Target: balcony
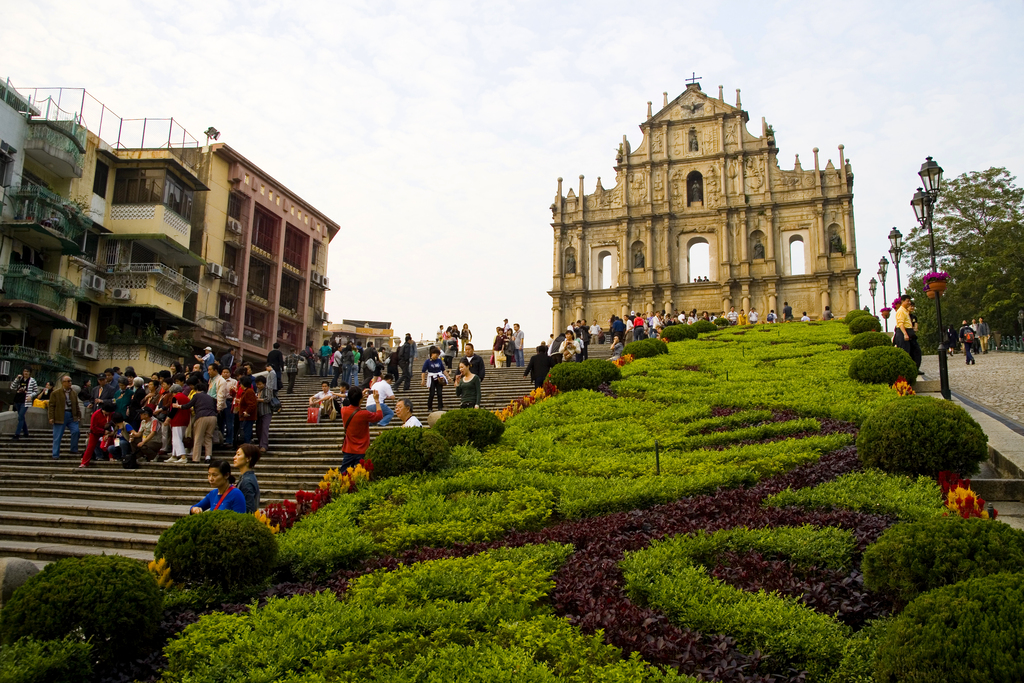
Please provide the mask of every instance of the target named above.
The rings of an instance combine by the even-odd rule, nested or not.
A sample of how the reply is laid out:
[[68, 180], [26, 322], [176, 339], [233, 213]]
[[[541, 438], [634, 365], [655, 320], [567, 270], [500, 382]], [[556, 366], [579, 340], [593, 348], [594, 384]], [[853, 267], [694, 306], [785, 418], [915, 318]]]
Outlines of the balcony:
[[21, 264], [13, 264], [0, 268], [5, 294], [3, 298], [28, 302], [51, 310], [58, 313], [62, 312], [68, 299], [85, 297], [80, 288], [61, 276], [47, 272], [35, 267]]
[[[122, 288], [132, 290], [146, 290], [151, 288], [157, 292], [176, 301], [182, 301], [187, 293], [198, 293], [198, 283], [183, 276], [172, 267], [162, 263], [130, 263], [118, 265], [108, 270], [107, 283], [108, 288]], [[138, 303], [129, 301], [127, 303]]]
[[17, 345], [0, 346], [0, 358], [11, 360], [10, 378], [16, 376], [26, 367], [31, 368], [34, 377], [41, 388], [48, 381], [53, 382], [55, 386], [59, 386], [60, 376], [73, 373], [77, 370], [77, 366], [71, 358]]
[[262, 348], [266, 348], [267, 338], [268, 336], [265, 331], [246, 326], [243, 330], [242, 340], [246, 343]]
[[59, 249], [64, 255], [80, 255], [83, 235], [92, 222], [76, 204], [40, 186], [25, 186], [9, 193], [8, 197], [15, 217], [5, 222], [9, 232], [22, 241], [40, 250]]
[[187, 249], [190, 242], [191, 226], [188, 220], [162, 204], [149, 203], [145, 204], [115, 204], [111, 206], [110, 218], [112, 230], [117, 233], [139, 237], [160, 237], [172, 240]]
[[28, 136], [24, 144], [25, 154], [34, 160], [56, 176], [63, 178], [78, 178], [82, 176], [86, 138], [86, 129], [75, 120], [56, 120], [34, 119], [30, 121]]

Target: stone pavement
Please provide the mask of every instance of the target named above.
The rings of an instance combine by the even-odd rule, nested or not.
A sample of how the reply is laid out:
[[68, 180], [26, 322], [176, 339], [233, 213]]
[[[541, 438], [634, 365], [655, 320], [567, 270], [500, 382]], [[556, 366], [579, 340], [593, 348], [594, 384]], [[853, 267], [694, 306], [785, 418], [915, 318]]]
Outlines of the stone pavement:
[[[1021, 390], [1024, 385], [1024, 353], [1004, 352], [976, 355], [976, 365], [967, 366], [963, 354], [952, 355], [948, 360], [948, 365], [951, 390], [1008, 416], [1019, 422], [1024, 422], [1024, 394]], [[938, 355], [930, 355], [923, 358], [922, 369], [928, 379], [938, 379]]]

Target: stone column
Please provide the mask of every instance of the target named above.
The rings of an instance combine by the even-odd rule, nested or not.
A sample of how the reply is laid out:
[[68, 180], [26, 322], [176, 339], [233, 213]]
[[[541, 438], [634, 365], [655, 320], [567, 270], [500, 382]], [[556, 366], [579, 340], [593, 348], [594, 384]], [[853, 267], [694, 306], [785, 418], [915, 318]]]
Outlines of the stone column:
[[[775, 293], [771, 292], [768, 296], [768, 302], [769, 310], [776, 310], [776, 314], [778, 315], [777, 306], [777, 297]], [[767, 312], [764, 313], [766, 316]]]
[[557, 336], [563, 327], [562, 314], [562, 307], [560, 301], [556, 301], [552, 308], [552, 317], [553, 333]]
[[554, 248], [555, 252], [554, 257], [554, 265], [553, 276], [560, 289], [560, 278], [562, 277], [563, 259], [563, 238], [561, 229], [555, 226]]
[[853, 310], [858, 307], [857, 294], [855, 287], [850, 287], [847, 292], [848, 296], [848, 311]]
[[645, 271], [652, 271], [651, 283], [653, 280], [653, 272], [655, 268], [654, 256], [655, 252], [653, 243], [654, 239], [654, 230], [651, 220], [647, 220], [644, 227], [645, 237]]
[[739, 245], [739, 259], [741, 263], [749, 263], [748, 252], [748, 211], [744, 210], [738, 218], [740, 220], [738, 233]]
[[831, 305], [830, 299], [830, 295], [826, 284], [826, 288], [821, 294], [821, 315], [824, 315], [825, 308]]
[[843, 222], [845, 242], [848, 254], [855, 254], [855, 248], [852, 221], [852, 213], [850, 209], [850, 204], [848, 200], [843, 200], [841, 213]]
[[774, 260], [775, 256], [775, 235], [776, 231], [774, 225], [775, 215], [771, 208], [766, 208], [766, 261]]

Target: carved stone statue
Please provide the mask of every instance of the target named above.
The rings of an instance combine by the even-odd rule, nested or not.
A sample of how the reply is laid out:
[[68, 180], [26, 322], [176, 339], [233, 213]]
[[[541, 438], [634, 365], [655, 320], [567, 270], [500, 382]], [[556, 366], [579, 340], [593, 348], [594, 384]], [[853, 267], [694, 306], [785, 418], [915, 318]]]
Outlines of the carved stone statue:
[[703, 192], [700, 180], [694, 179], [690, 187], [690, 192], [691, 202], [703, 202]]
[[830, 253], [842, 253], [843, 249], [842, 241], [838, 233], [833, 233], [830, 239]]
[[576, 259], [574, 253], [570, 251], [566, 256], [566, 267], [565, 271], [567, 275], [576, 274]]
[[643, 251], [641, 247], [637, 247], [634, 251], [633, 256], [633, 265], [634, 269], [643, 269], [645, 266], [645, 259]]
[[755, 243], [753, 247], [753, 259], [765, 259], [765, 248], [761, 241], [758, 239]]
[[691, 128], [689, 132], [689, 144], [688, 149], [692, 152], [699, 152], [699, 144], [697, 135], [696, 130]]

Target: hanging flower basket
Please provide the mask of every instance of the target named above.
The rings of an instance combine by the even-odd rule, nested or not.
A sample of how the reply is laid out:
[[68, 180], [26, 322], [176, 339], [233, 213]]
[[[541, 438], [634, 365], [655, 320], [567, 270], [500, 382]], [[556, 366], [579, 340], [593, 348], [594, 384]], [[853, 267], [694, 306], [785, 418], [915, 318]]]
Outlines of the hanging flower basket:
[[888, 319], [890, 316], [891, 310], [892, 309], [883, 307], [880, 311], [879, 310], [881, 317], [884, 319]]
[[929, 288], [925, 292], [926, 296], [930, 299], [934, 299], [937, 295], [937, 291]]
[[[931, 272], [924, 275], [923, 279], [924, 291], [941, 292], [945, 291], [950, 277], [947, 272]], [[928, 298], [934, 298], [932, 295]]]

